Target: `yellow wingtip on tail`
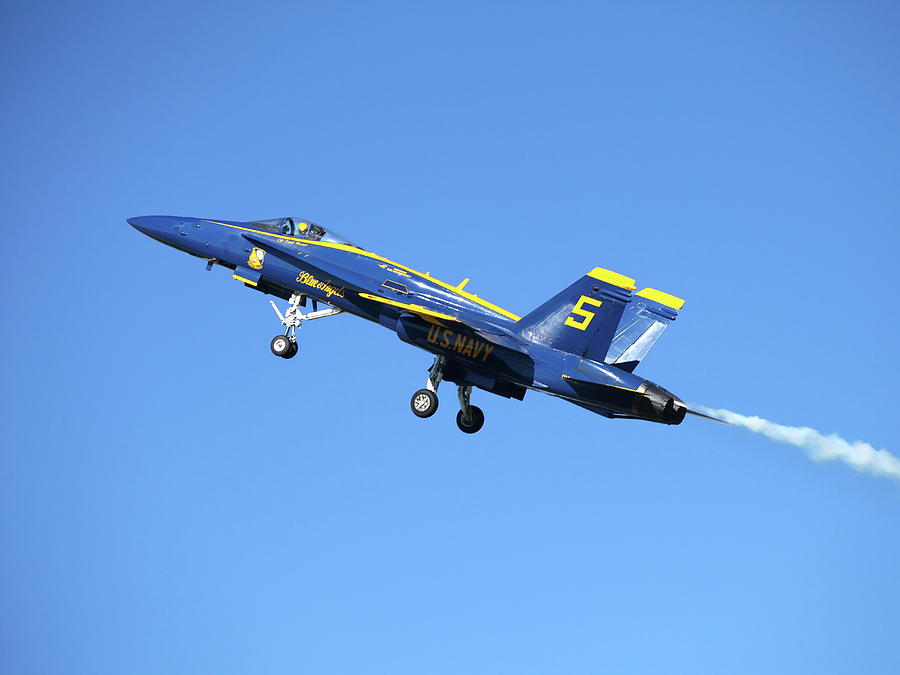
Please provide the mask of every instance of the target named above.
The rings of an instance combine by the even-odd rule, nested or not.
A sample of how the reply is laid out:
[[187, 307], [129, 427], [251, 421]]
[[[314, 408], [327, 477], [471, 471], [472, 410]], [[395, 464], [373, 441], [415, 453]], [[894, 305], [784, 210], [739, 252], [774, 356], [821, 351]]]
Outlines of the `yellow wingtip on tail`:
[[682, 309], [685, 301], [682, 299], [664, 292], [650, 288], [645, 288], [638, 292], [636, 295], [662, 304], [676, 310]]
[[597, 267], [587, 274], [588, 276], [614, 285], [629, 290], [633, 290], [636, 288], [634, 279], [628, 277], [602, 268]]

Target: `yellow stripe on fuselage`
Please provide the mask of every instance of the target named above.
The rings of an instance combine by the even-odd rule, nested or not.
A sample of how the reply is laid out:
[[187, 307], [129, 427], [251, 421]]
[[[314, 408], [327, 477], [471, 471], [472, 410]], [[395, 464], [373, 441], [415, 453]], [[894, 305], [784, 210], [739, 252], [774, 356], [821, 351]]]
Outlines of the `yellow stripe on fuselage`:
[[427, 309], [420, 305], [405, 303], [388, 299], [383, 297], [366, 293], [359, 293], [360, 297], [407, 310], [415, 313], [446, 320], [459, 321], [456, 317]]
[[430, 276], [371, 252], [349, 245], [330, 242], [313, 241], [306, 239], [271, 233], [218, 221], [206, 220], [208, 222], [261, 235], [317, 246], [321, 246], [354, 253], [395, 266], [418, 276], [481, 306], [500, 314], [514, 321], [518, 321], [520, 317], [475, 295]]

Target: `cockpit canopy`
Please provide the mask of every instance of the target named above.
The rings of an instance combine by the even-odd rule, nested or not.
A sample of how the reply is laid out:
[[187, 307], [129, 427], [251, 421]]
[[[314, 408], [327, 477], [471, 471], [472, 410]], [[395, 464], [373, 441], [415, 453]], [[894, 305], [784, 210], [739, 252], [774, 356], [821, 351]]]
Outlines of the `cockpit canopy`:
[[250, 225], [256, 228], [285, 236], [347, 245], [357, 247], [353, 243], [333, 230], [327, 229], [306, 219], [291, 217], [285, 217], [251, 222]]

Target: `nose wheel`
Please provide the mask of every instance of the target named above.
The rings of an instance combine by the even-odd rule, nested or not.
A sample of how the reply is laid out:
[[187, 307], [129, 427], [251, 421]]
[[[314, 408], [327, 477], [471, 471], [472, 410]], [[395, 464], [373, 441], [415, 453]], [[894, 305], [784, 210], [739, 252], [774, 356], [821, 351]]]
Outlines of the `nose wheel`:
[[413, 394], [410, 403], [411, 410], [417, 417], [424, 418], [431, 417], [437, 410], [439, 402], [437, 395], [437, 391], [442, 379], [444, 367], [446, 363], [446, 358], [438, 355], [429, 370], [429, 376], [426, 382], [426, 387], [418, 390]]
[[424, 418], [431, 417], [437, 410], [439, 401], [436, 393], [427, 389], [420, 389], [413, 394], [410, 404], [412, 411], [417, 417]]
[[[333, 316], [342, 312], [342, 310], [335, 308], [319, 310], [304, 314], [300, 310], [301, 305], [305, 306], [305, 296], [301, 294], [295, 294], [290, 297], [288, 308], [283, 315], [274, 302], [269, 301], [285, 329], [284, 333], [276, 336], [271, 340], [270, 349], [274, 355], [287, 359], [293, 358], [299, 352], [299, 346], [297, 332], [302, 326], [303, 321]], [[312, 300], [315, 308], [316, 301]]]
[[[439, 402], [437, 394], [437, 390], [442, 380], [444, 368], [446, 364], [446, 358], [442, 356], [437, 356], [429, 371], [429, 375], [425, 388], [417, 390], [412, 396], [410, 403], [411, 410], [417, 417], [424, 418], [431, 417], [437, 411]], [[485, 419], [483, 411], [476, 406], [470, 404], [472, 386], [460, 385], [457, 390], [461, 409], [456, 416], [456, 422], [459, 429], [468, 434], [474, 434], [483, 427]]]
[[295, 338], [290, 338], [286, 335], [277, 335], [271, 341], [270, 346], [272, 353], [280, 357], [288, 359], [293, 357], [299, 352], [299, 345]]

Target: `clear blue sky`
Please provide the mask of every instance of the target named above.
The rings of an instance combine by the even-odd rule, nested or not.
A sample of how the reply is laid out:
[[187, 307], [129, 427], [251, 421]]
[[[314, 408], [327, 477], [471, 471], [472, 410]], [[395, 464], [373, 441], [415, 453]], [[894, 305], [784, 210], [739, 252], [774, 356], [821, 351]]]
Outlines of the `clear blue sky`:
[[0, 671], [17, 675], [157, 673], [895, 673], [900, 672], [900, 486], [835, 464], [815, 465], [796, 450], [735, 429], [691, 419], [678, 428], [609, 420], [534, 393], [521, 403], [477, 394], [488, 422], [473, 438], [455, 429], [450, 389], [436, 417], [419, 421], [407, 407], [431, 360], [380, 327], [346, 316], [305, 326], [300, 357], [285, 363], [267, 351], [278, 324], [264, 297], [131, 229], [124, 218], [155, 213], [234, 219], [300, 214], [331, 226], [370, 249], [449, 281], [472, 277], [471, 290], [517, 313], [526, 312], [596, 265], [686, 298], [685, 309], [638, 371], [690, 401], [817, 428], [898, 452], [898, 222], [900, 211], [900, 7], [894, 2], [600, 3], [5, 3], [0, 11], [0, 56], [4, 230], [2, 448], [0, 455]]

